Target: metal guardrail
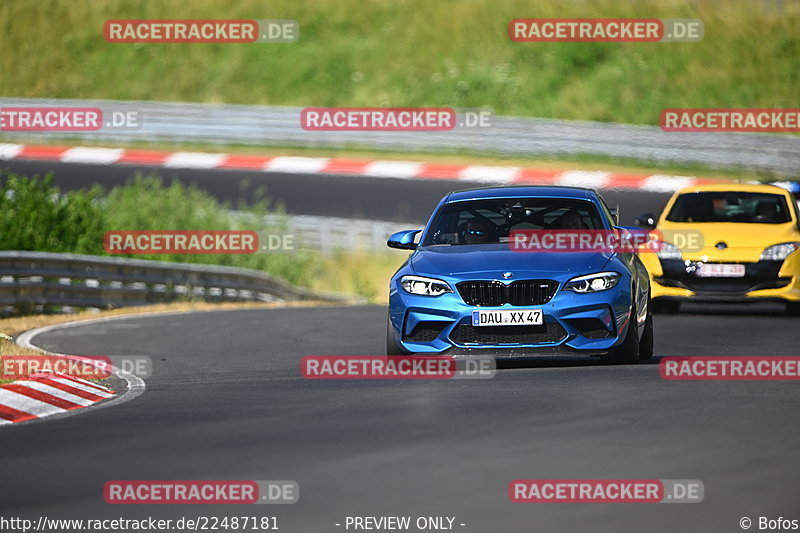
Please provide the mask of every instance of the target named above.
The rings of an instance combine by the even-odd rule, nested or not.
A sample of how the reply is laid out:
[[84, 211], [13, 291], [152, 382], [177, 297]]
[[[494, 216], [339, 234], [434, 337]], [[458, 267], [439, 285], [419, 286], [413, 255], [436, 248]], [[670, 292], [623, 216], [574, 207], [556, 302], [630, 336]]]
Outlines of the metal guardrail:
[[[697, 163], [719, 168], [738, 168], [765, 171], [794, 176], [800, 168], [800, 136], [777, 134], [733, 133], [667, 133], [657, 127], [591, 122], [512, 117], [494, 117], [489, 128], [460, 128], [445, 132], [334, 132], [304, 131], [300, 125], [301, 108], [125, 101], [0, 98], [0, 106], [75, 106], [138, 112], [143, 126], [136, 130], [105, 130], [89, 133], [37, 133], [35, 138], [51, 139], [65, 136], [89, 141], [120, 142], [161, 140], [165, 141], [279, 146], [284, 145], [317, 148], [363, 147], [374, 149], [421, 152], [451, 150], [524, 156], [543, 156], [565, 154], [589, 154], [658, 162]], [[31, 134], [1, 132], [7, 138], [31, 138]]]
[[[329, 255], [338, 250], [375, 252], [388, 250], [387, 243], [389, 236], [399, 231], [414, 228], [422, 228], [423, 224], [416, 222], [398, 222], [381, 220], [318, 216], [314, 215], [267, 214], [262, 220], [265, 235], [292, 236], [291, 249], [287, 250], [278, 249], [270, 253], [291, 253], [296, 250], [318, 252], [323, 255]], [[252, 229], [255, 218], [249, 213], [230, 209], [228, 213], [230, 217], [247, 219]]]
[[303, 250], [315, 250], [324, 255], [329, 255], [337, 250], [343, 250], [354, 251], [359, 250], [372, 252], [388, 250], [386, 243], [390, 235], [401, 230], [413, 228], [421, 228], [420, 223], [399, 223], [379, 220], [351, 219], [335, 217], [323, 217], [307, 215], [292, 215], [285, 218], [286, 232], [292, 234], [297, 248]]
[[0, 306], [12, 307], [22, 311], [60, 306], [73, 307], [112, 308], [169, 302], [182, 299], [194, 299], [217, 302], [236, 301], [269, 302], [308, 300], [347, 301], [344, 297], [316, 294], [292, 286], [263, 272], [241, 268], [103, 257], [84, 255], [18, 251], [2, 251], [0, 255]]

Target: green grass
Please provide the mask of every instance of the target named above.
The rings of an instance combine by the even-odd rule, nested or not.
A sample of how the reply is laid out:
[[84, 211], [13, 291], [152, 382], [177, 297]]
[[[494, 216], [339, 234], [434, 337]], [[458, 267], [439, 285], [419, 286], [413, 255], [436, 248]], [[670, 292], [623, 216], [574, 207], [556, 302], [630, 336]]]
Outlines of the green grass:
[[[0, 4], [0, 71], [0, 96], [10, 96], [213, 102], [277, 105], [417, 106], [492, 107], [498, 114], [655, 124], [664, 107], [796, 107], [800, 72], [800, 6], [796, 0], [785, 0], [783, 12], [769, 11], [761, 0], [586, 0], [569, 2], [534, 0], [290, 0], [222, 2], [215, 0], [96, 0], [91, 2], [19, 0]], [[514, 43], [507, 37], [506, 26], [510, 19], [526, 17], [634, 17], [701, 18], [705, 25], [705, 40], [697, 43]], [[113, 18], [223, 18], [296, 19], [300, 25], [300, 41], [287, 44], [108, 44], [102, 38], [103, 21]]]

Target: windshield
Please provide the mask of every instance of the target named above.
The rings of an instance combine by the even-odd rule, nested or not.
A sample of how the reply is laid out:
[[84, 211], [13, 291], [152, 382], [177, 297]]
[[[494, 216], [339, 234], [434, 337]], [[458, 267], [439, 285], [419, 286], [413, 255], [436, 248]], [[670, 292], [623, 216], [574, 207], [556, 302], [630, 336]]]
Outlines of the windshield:
[[589, 230], [606, 229], [594, 204], [588, 201], [567, 199], [541, 198], [515, 198], [511, 199], [492, 199], [463, 202], [456, 202], [442, 206], [431, 225], [421, 246], [440, 245], [486, 244], [509, 243], [509, 232], [516, 230], [543, 230], [552, 229], [575, 230], [585, 229]]
[[721, 222], [744, 223], [779, 224], [792, 221], [787, 203], [782, 195], [765, 193], [739, 192], [721, 192], [704, 192], [684, 194], [678, 197], [668, 215], [667, 220], [671, 222], [691, 222], [698, 223]]

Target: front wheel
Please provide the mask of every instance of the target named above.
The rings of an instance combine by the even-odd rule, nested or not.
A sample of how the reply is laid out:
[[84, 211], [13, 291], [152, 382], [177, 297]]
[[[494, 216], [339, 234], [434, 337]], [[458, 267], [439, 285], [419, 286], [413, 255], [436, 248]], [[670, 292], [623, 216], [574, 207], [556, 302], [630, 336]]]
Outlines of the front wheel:
[[787, 315], [792, 316], [800, 316], [800, 302], [786, 302], [786, 311]]
[[406, 353], [400, 345], [396, 341], [394, 337], [390, 319], [387, 319], [387, 324], [386, 355], [391, 356], [406, 355]]
[[653, 332], [653, 317], [651, 312], [648, 312], [646, 319], [643, 333], [639, 343], [639, 360], [641, 361], [650, 360], [653, 355], [654, 337]]
[[640, 343], [637, 334], [636, 311], [634, 306], [631, 312], [629, 323], [626, 329], [625, 337], [622, 343], [610, 351], [604, 358], [606, 362], [614, 364], [636, 364], [639, 360], [639, 355]]

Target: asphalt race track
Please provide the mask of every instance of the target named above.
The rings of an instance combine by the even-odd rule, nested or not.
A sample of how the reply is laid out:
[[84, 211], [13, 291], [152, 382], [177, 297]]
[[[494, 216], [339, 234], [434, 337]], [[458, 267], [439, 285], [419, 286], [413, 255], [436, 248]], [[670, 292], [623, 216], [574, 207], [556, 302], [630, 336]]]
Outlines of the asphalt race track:
[[[335, 525], [349, 515], [456, 516], [457, 530], [511, 532], [737, 531], [742, 516], [790, 516], [798, 510], [800, 420], [796, 382], [662, 382], [656, 363], [608, 367], [589, 360], [544, 360], [533, 367], [499, 371], [494, 379], [446, 381], [350, 381], [304, 380], [300, 375], [299, 358], [313, 354], [380, 354], [384, 346], [385, 309], [373, 307], [250, 310], [132, 318], [43, 333], [33, 341], [46, 349], [79, 354], [150, 355], [155, 365], [145, 393], [129, 403], [54, 420], [3, 429], [0, 439], [3, 479], [0, 488], [2, 507], [15, 515], [81, 518], [277, 514], [281, 532], [344, 531]], [[783, 316], [782, 307], [759, 303], [756, 307], [690, 305], [682, 315], [656, 315], [656, 355], [797, 355], [797, 319]], [[300, 502], [281, 506], [114, 506], [103, 503], [102, 484], [113, 479], [288, 479], [300, 482]], [[511, 504], [506, 496], [509, 481], [520, 478], [700, 479], [705, 483], [705, 501], [697, 504]]]
[[[61, 163], [54, 161], [33, 161], [11, 160], [0, 162], [0, 169], [7, 169], [22, 175], [44, 175], [52, 171], [55, 185], [66, 191], [78, 189], [98, 184], [108, 188], [127, 182], [137, 175], [159, 175], [168, 183], [174, 179], [194, 184], [206, 190], [216, 198], [234, 205], [243, 200], [251, 200], [256, 189], [263, 188], [271, 200], [282, 203], [289, 214], [371, 219], [424, 224], [442, 196], [453, 190], [480, 186], [474, 183], [440, 179], [418, 179], [412, 180], [353, 176], [242, 171], [226, 169], [208, 170]], [[611, 190], [602, 192], [609, 206], [622, 205], [621, 222], [631, 226], [637, 216], [646, 212], [660, 212], [670, 195], [629, 190]]]
[[[688, 305], [680, 315], [656, 315], [656, 359], [636, 366], [607, 366], [590, 359], [544, 359], [529, 367], [501, 370], [490, 380], [426, 381], [307, 381], [300, 376], [300, 358], [307, 355], [382, 355], [386, 320], [384, 307], [306, 308], [214, 312], [124, 319], [57, 330], [35, 337], [34, 343], [51, 351], [86, 355], [148, 355], [155, 365], [144, 394], [132, 401], [63, 418], [3, 428], [0, 432], [0, 505], [5, 515], [58, 518], [124, 518], [277, 515], [281, 532], [339, 532], [346, 516], [455, 516], [456, 530], [468, 532], [542, 532], [738, 531], [741, 517], [797, 517], [800, 486], [798, 384], [778, 381], [663, 382], [656, 363], [660, 356], [735, 355], [798, 355], [798, 319], [784, 316], [782, 306], [767, 303], [750, 306]], [[74, 165], [49, 162], [8, 161], [1, 166], [26, 174], [55, 170], [55, 182], [64, 189], [120, 183], [143, 171], [199, 184], [220, 199], [237, 201], [240, 181], [267, 186], [270, 196], [284, 203], [289, 213], [369, 218], [421, 223], [444, 192], [471, 184], [440, 180], [371, 179], [358, 177]], [[226, 479], [293, 480], [300, 484], [300, 501], [292, 506], [116, 506], [103, 503], [102, 490], [105, 481], [137, 479]], [[697, 504], [511, 504], [507, 493], [509, 482], [518, 479], [700, 479], [705, 485], [705, 500]], [[628, 191], [604, 191], [609, 204], [621, 204], [623, 225], [644, 211], [659, 212], [669, 195]]]

